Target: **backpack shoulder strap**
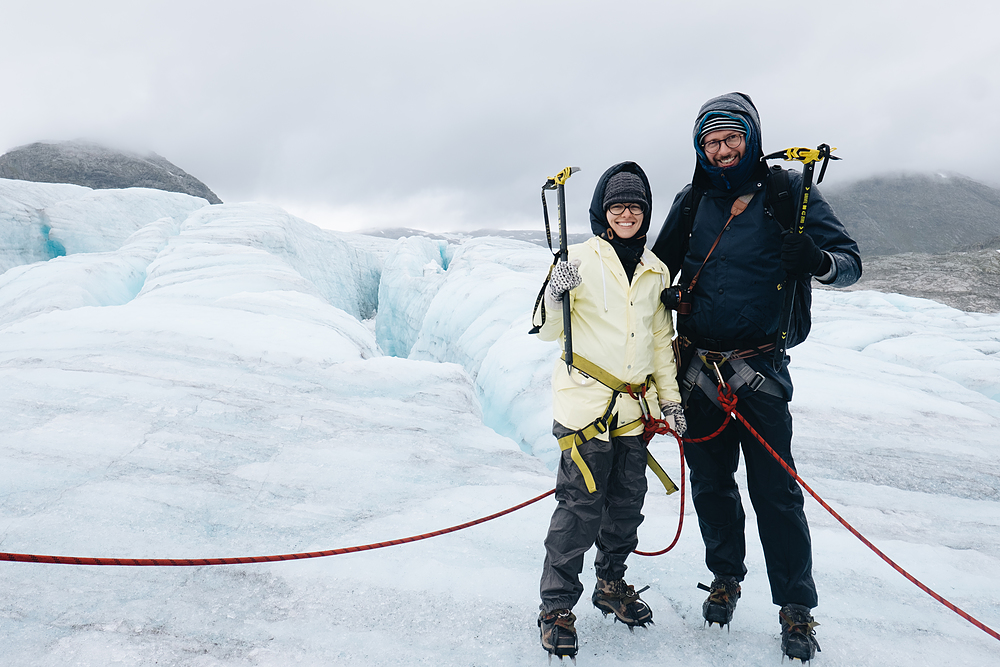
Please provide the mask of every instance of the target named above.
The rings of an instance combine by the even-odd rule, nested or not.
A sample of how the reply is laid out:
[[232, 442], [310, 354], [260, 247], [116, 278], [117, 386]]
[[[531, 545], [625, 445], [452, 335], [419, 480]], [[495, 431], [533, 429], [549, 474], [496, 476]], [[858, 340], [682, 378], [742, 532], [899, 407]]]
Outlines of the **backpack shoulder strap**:
[[[687, 254], [696, 213], [703, 194], [701, 190], [691, 186], [684, 195], [680, 204], [680, 233], [677, 248], [671, 256], [677, 256], [678, 265], [682, 264], [684, 258]], [[679, 271], [675, 277], [679, 276]]]
[[[666, 266], [675, 280], [680, 274], [684, 259], [688, 251], [697, 208], [703, 194], [701, 190], [696, 189], [693, 185], [689, 185], [682, 193], [679, 202], [671, 206], [671, 215], [676, 216], [676, 222], [668, 229], [664, 225], [651, 248], [653, 252]], [[670, 216], [666, 220], [672, 220]]]
[[695, 216], [703, 194], [701, 190], [692, 186], [685, 195], [681, 203], [681, 223], [683, 251], [682, 256], [686, 255], [690, 237], [692, 233]]
[[770, 166], [767, 175], [767, 185], [766, 202], [770, 215], [786, 230], [791, 229], [795, 223], [797, 208], [796, 199], [793, 195], [789, 172], [778, 165]]

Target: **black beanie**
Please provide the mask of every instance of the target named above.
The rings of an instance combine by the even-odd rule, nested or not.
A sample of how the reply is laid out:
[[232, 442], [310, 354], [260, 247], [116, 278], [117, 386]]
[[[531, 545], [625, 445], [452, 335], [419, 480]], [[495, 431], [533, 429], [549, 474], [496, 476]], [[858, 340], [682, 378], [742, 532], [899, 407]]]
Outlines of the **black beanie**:
[[703, 145], [706, 135], [716, 131], [725, 130], [731, 130], [745, 134], [747, 134], [747, 125], [733, 114], [721, 112], [710, 112], [703, 121], [701, 129], [699, 133], [699, 144]]
[[649, 208], [647, 194], [642, 180], [637, 174], [626, 171], [622, 171], [610, 177], [605, 188], [603, 203], [603, 208], [606, 212], [610, 206], [614, 204], [634, 203], [642, 205], [644, 213]]

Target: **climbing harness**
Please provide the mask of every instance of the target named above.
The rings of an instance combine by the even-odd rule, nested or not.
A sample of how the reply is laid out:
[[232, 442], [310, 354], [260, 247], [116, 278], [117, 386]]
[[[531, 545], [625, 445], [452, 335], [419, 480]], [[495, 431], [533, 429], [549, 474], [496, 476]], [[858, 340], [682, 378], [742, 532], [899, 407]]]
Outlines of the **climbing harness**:
[[[650, 424], [660, 421], [652, 418], [646, 398], [647, 389], [654, 383], [651, 374], [640, 384], [624, 382], [595, 364], [577, 354], [574, 358], [571, 367], [588, 377], [611, 389], [612, 395], [602, 415], [586, 426], [557, 440], [561, 451], [570, 450], [572, 459], [579, 469], [585, 481], [588, 491], [593, 494], [596, 490], [596, 483], [590, 470], [579, 451], [579, 447], [610, 430], [610, 438], [619, 437], [637, 428], [641, 423], [644, 427], [642, 438], [648, 444], [656, 431], [651, 430]], [[626, 394], [638, 402], [642, 417], [626, 424], [612, 428], [614, 417], [614, 408], [619, 397]], [[647, 464], [662, 483], [668, 495], [674, 493], [678, 488], [647, 449]]]
[[[752, 345], [734, 345], [732, 350], [720, 351], [701, 347], [686, 336], [680, 335], [676, 340], [680, 359], [689, 359], [680, 387], [682, 404], [686, 406], [689, 397], [695, 386], [700, 387], [706, 396], [719, 408], [723, 408], [717, 397], [717, 387], [727, 381], [732, 391], [736, 391], [746, 385], [754, 392], [758, 391], [784, 399], [785, 393], [781, 386], [775, 381], [754, 370], [745, 360], [749, 358], [771, 352], [774, 348], [774, 344], [770, 342]], [[726, 379], [722, 370], [727, 364], [732, 373]], [[687, 351], [693, 347], [693, 354]]]
[[[797, 148], [790, 148], [764, 156], [760, 160], [766, 164], [767, 159], [782, 159], [786, 161], [798, 161], [803, 163], [803, 182], [799, 202], [797, 223], [789, 231], [794, 234], [804, 234], [807, 209], [811, 192], [815, 163], [822, 160], [822, 166], [816, 182], [821, 183], [830, 160], [839, 160], [840, 158], [832, 155], [833, 148], [826, 144], [821, 144], [817, 149]], [[795, 277], [788, 275], [779, 287], [784, 294], [778, 329], [776, 336], [772, 367], [778, 372], [784, 364], [788, 343], [788, 334], [790, 329], [797, 284]]]
[[[579, 167], [566, 167], [555, 176], [547, 179], [541, 190], [541, 196], [547, 243], [554, 256], [552, 264], [544, 281], [535, 302], [534, 312], [540, 308], [541, 318], [541, 325], [533, 326], [528, 334], [537, 334], [545, 322], [546, 317], [544, 299], [544, 293], [552, 274], [552, 270], [559, 261], [568, 261], [568, 240], [564, 185], [573, 173], [580, 171]], [[559, 228], [559, 252], [553, 250], [545, 191], [553, 189], [557, 190]], [[568, 374], [571, 371], [573, 357], [571, 327], [570, 298], [569, 290], [562, 294], [562, 301], [565, 344], [565, 356]]]

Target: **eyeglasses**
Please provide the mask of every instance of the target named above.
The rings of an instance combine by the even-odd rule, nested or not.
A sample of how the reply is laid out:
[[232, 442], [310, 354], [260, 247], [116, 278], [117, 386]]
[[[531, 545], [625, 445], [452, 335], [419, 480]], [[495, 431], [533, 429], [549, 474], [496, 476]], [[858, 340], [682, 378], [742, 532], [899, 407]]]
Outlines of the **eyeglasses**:
[[713, 154], [719, 151], [723, 142], [724, 141], [727, 146], [734, 149], [739, 147], [743, 141], [744, 137], [743, 133], [735, 133], [728, 136], [723, 140], [711, 140], [701, 145], [707, 154]]
[[[608, 209], [609, 212], [616, 216], [623, 214], [627, 206], [623, 204], [613, 204]], [[632, 214], [637, 216], [643, 213], [643, 207], [638, 204], [629, 204], [627, 207]]]

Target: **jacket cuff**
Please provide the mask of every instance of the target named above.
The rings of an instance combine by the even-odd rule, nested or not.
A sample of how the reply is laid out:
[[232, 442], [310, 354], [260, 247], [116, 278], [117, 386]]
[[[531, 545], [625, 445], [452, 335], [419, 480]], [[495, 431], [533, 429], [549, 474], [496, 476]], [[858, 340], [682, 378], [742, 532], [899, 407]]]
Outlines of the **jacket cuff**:
[[823, 250], [824, 259], [824, 263], [828, 262], [829, 268], [826, 272], [821, 275], [818, 274], [814, 276], [820, 283], [831, 283], [836, 279], [837, 273], [836, 263], [831, 253], [827, 251]]

